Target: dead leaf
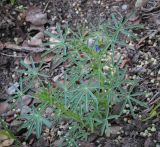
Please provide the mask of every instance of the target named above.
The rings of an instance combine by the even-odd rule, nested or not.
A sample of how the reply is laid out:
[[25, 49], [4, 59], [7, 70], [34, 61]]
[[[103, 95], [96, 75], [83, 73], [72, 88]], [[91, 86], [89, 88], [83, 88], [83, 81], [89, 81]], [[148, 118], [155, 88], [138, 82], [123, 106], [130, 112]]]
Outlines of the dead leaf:
[[9, 109], [9, 104], [5, 102], [4, 103], [0, 103], [0, 115], [8, 111]]
[[42, 39], [32, 38], [30, 38], [32, 39], [28, 41], [28, 46], [35, 47], [41, 46], [42, 44]]
[[8, 131], [2, 130], [0, 130], [0, 140], [1, 144], [0, 142], [0, 147], [7, 147], [13, 144], [14, 140], [13, 138]]
[[148, 0], [137, 0], [135, 4], [135, 8], [141, 8], [147, 4]]
[[[31, 56], [34, 62], [34, 63], [38, 63], [42, 62], [42, 61], [46, 63], [47, 62], [49, 62], [54, 58], [55, 54], [51, 53], [50, 53], [43, 57], [42, 54], [43, 53], [34, 53], [36, 54], [32, 54]], [[24, 60], [24, 63], [27, 64], [32, 64], [32, 62], [30, 56], [26, 56]]]
[[28, 41], [28, 46], [36, 47], [41, 46], [42, 46], [42, 41], [44, 38], [44, 33], [42, 32], [40, 32], [38, 33]]
[[11, 146], [14, 142], [14, 139], [7, 139], [9, 140], [4, 140], [1, 145], [3, 146], [1, 147], [7, 147]]
[[9, 138], [8, 135], [7, 135], [5, 130], [0, 130], [0, 141], [1, 141], [5, 140]]
[[131, 22], [131, 23], [137, 25], [135, 24], [140, 24], [141, 20], [142, 19], [138, 16], [134, 16], [129, 19]]
[[17, 107], [19, 108], [26, 105], [27, 106], [28, 106], [33, 102], [33, 98], [31, 96], [27, 95], [25, 95], [25, 97], [24, 95], [20, 101], [17, 101]]
[[12, 116], [10, 116], [6, 118], [6, 122], [9, 123], [10, 123], [15, 119], [14, 115]]
[[[5, 130], [0, 130], [0, 138], [2, 141], [2, 138], [6, 138], [7, 137], [7, 139], [13, 139], [11, 134], [9, 132]], [[6, 137], [4, 137], [5, 135]]]
[[38, 39], [42, 39], [43, 41], [44, 37], [44, 33], [42, 32], [37, 33], [33, 38], [36, 39], [34, 38]]
[[26, 21], [31, 23], [32, 24], [36, 26], [41, 26], [47, 23], [47, 14], [45, 13], [43, 13], [41, 9], [37, 7], [30, 7], [27, 12], [26, 17]]

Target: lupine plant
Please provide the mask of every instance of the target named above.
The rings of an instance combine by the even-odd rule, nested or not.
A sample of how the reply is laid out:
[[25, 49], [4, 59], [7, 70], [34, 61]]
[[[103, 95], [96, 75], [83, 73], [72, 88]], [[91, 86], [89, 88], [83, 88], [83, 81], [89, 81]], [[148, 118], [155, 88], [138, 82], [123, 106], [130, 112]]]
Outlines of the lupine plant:
[[[116, 61], [116, 48], [119, 46], [128, 46], [128, 44], [120, 38], [135, 37], [130, 30], [133, 29], [137, 29], [141, 27], [140, 25], [127, 25], [128, 19], [119, 20], [112, 14], [112, 22], [100, 24], [97, 28], [93, 28], [87, 29], [79, 27], [75, 33], [71, 29], [67, 28], [63, 31], [57, 25], [57, 33], [53, 34], [49, 32], [45, 32], [48, 36], [60, 40], [57, 42], [49, 42], [44, 44], [44, 46], [54, 45], [54, 47], [48, 49], [44, 56], [53, 51], [61, 61], [64, 67], [63, 80], [62, 84], [58, 79], [56, 82], [57, 86], [53, 88], [52, 83], [47, 87], [42, 86], [35, 94], [34, 97], [42, 102], [42, 104], [54, 106], [56, 114], [59, 114], [62, 118], [66, 118], [80, 126], [80, 128], [86, 132], [94, 132], [100, 130], [100, 134], [103, 135], [108, 134], [111, 125], [111, 121], [117, 119], [123, 115], [123, 111], [126, 105], [129, 104], [132, 117], [136, 117], [133, 108], [134, 105], [138, 105], [144, 107], [148, 106], [144, 103], [135, 98], [143, 93], [137, 93], [135, 88], [137, 81], [127, 80], [126, 75], [127, 70], [119, 67], [122, 60], [121, 55]], [[37, 137], [40, 137], [41, 129], [43, 123], [48, 126], [50, 126], [48, 121], [42, 118], [38, 112], [39, 111], [34, 111], [22, 118], [27, 120], [26, 121], [22, 128], [27, 127], [29, 132], [28, 135], [32, 134], [32, 130], [36, 131]], [[27, 73], [29, 77], [39, 78], [43, 77], [48, 78], [41, 73], [40, 68], [36, 68], [34, 61], [31, 67], [22, 63], [28, 70], [21, 70], [20, 73]], [[113, 113], [113, 108], [115, 105], [119, 105], [120, 109], [118, 113]], [[80, 137], [75, 139], [75, 141], [84, 137], [82, 134]], [[53, 64], [56, 64], [57, 60], [53, 60]], [[31, 128], [28, 121], [32, 122]], [[108, 70], [103, 70], [105, 66]], [[64, 66], [64, 65], [68, 64], [68, 67]], [[36, 124], [40, 124], [38, 128]]]

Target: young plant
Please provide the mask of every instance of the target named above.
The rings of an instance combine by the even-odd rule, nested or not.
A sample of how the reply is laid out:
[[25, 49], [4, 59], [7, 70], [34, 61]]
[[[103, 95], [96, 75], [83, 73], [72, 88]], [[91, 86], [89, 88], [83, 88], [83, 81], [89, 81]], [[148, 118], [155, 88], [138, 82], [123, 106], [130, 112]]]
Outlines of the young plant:
[[[128, 28], [127, 23], [130, 18], [119, 20], [113, 15], [111, 23], [98, 25], [98, 28], [88, 29], [87, 31], [83, 28], [78, 28], [78, 32], [74, 32], [68, 28], [63, 32], [58, 25], [56, 29], [57, 34], [53, 34], [49, 32], [46, 32], [49, 36], [54, 38], [57, 41], [44, 44], [44, 46], [54, 46], [43, 55], [53, 52], [56, 54], [57, 58], [56, 62], [53, 61], [54, 65], [59, 59], [64, 69], [63, 79], [63, 83], [57, 80], [55, 89], [52, 84], [45, 88], [42, 83], [42, 89], [36, 92], [35, 97], [39, 99], [43, 103], [54, 106], [56, 114], [60, 116], [71, 120], [79, 125], [81, 129], [90, 132], [100, 131], [101, 135], [108, 134], [110, 126], [112, 125], [112, 120], [115, 120], [121, 117], [126, 104], [129, 104], [132, 117], [136, 116], [133, 110], [133, 105], [139, 105], [143, 107], [148, 107], [145, 103], [138, 100], [135, 98], [143, 93], [136, 93], [135, 88], [135, 81], [126, 80], [126, 70], [119, 67], [122, 61], [121, 56], [117, 57], [117, 52], [116, 50], [118, 46], [128, 46], [124, 39], [124, 35], [136, 37], [130, 32], [130, 29], [134, 29], [141, 26], [130, 25]], [[40, 135], [43, 123], [50, 126], [48, 122], [44, 120], [44, 119], [38, 111], [34, 109], [30, 114], [27, 114], [21, 118], [26, 118], [26, 122], [21, 128], [28, 127], [28, 136], [35, 130], [38, 138]], [[30, 76], [27, 78], [32, 80], [36, 78], [41, 79], [38, 77], [47, 77], [40, 73], [42, 64], [37, 68], [33, 61], [31, 66], [27, 65], [22, 62], [22, 63], [26, 68], [26, 70], [20, 70], [17, 72], [26, 73]], [[113, 112], [113, 107], [117, 105], [121, 107], [117, 113]], [[71, 33], [67, 33], [69, 29]], [[34, 122], [31, 124], [28, 122]], [[84, 134], [80, 134], [80, 136]]]
[[20, 130], [24, 128], [27, 128], [28, 129], [27, 136], [26, 135], [27, 139], [34, 131], [35, 133], [37, 138], [40, 138], [42, 132], [42, 128], [44, 124], [45, 125], [49, 128], [51, 127], [51, 122], [49, 120], [42, 116], [42, 114], [41, 114], [45, 107], [43, 106], [45, 105], [43, 105], [39, 106], [37, 109], [34, 107], [32, 107], [32, 111], [31, 109], [30, 113], [24, 114], [19, 117], [19, 119], [25, 120], [22, 125], [19, 129]]

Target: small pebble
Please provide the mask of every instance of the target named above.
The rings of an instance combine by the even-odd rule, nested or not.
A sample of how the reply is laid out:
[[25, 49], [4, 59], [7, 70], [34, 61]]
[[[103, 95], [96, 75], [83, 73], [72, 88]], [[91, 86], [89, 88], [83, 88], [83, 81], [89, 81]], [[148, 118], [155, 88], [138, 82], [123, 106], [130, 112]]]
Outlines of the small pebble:
[[155, 126], [154, 128], [153, 126], [151, 129], [151, 132], [155, 132], [156, 130]]
[[16, 93], [18, 86], [19, 88], [19, 83], [17, 82], [13, 84], [10, 84], [10, 87], [6, 90], [7, 94], [11, 95], [15, 94], [15, 91]]
[[122, 5], [122, 10], [127, 10], [128, 6], [129, 5], [126, 4]]
[[151, 72], [150, 75], [153, 76], [154, 76], [154, 72]]
[[154, 83], [155, 81], [155, 79], [153, 79], [152, 78], [151, 83]]

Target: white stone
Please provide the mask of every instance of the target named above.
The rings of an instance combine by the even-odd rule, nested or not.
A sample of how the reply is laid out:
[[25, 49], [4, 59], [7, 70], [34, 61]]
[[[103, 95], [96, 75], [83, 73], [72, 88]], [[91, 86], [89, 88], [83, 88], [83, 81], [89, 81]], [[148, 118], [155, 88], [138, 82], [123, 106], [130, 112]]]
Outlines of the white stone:
[[127, 10], [128, 6], [129, 5], [126, 4], [122, 5], [122, 10]]

